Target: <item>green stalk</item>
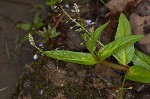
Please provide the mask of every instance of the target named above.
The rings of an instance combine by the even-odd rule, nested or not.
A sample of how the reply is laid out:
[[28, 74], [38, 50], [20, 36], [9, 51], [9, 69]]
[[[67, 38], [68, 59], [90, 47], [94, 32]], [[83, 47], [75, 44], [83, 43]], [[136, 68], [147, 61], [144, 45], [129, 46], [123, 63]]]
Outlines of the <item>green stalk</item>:
[[[101, 64], [115, 69], [127, 71], [129, 67], [124, 65], [114, 64], [116, 63], [109, 62], [105, 60], [104, 59], [101, 63], [100, 61]], [[91, 55], [96, 59], [94, 60], [99, 61], [100, 60], [94, 52], [91, 52]]]
[[96, 59], [94, 60], [99, 61], [99, 59], [95, 53], [93, 52], [91, 52], [91, 55]]
[[76, 20], [72, 20], [74, 19], [64, 10], [62, 6], [61, 7], [62, 10], [68, 18], [72, 21], [74, 21], [75, 24], [83, 29], [86, 33], [90, 34], [90, 32], [83, 26], [78, 22]]
[[[105, 60], [102, 60], [104, 61], [100, 62], [101, 64], [115, 69], [127, 71], [129, 67], [124, 65], [114, 64], [116, 63], [109, 62]], [[100, 59], [99, 59], [95, 53], [93, 52], [91, 52], [91, 54], [95, 59], [96, 61], [100, 61]]]
[[120, 99], [123, 99], [123, 95], [124, 85], [126, 80], [126, 76], [125, 74], [124, 79], [122, 85], [120, 89]]
[[104, 59], [101, 63], [101, 64], [115, 69], [127, 71], [129, 67], [127, 66], [116, 64], [109, 62], [108, 62], [105, 60]]
[[102, 4], [106, 5], [106, 3], [102, 0], [99, 1], [103, 3]]

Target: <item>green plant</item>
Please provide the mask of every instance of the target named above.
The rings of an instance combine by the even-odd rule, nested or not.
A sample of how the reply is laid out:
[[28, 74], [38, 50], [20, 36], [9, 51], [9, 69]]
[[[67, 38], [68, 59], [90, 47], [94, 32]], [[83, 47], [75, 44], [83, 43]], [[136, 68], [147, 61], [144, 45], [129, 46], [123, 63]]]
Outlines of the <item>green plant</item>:
[[58, 1], [59, 0], [47, 0], [46, 4], [50, 6], [53, 11], [55, 7], [54, 7]]
[[49, 23], [47, 28], [45, 27], [44, 26], [42, 31], [40, 30], [35, 31], [35, 33], [39, 35], [39, 36], [45, 38], [40, 42], [44, 43], [48, 42], [50, 38], [51, 39], [57, 37], [60, 33], [56, 31], [56, 27], [54, 26], [55, 27], [51, 27], [51, 26]]
[[[65, 61], [74, 63], [83, 64], [91, 67], [93, 65], [97, 64], [101, 64], [117, 69], [126, 71], [123, 84], [124, 85], [125, 80], [128, 79], [134, 81], [145, 83], [150, 83], [150, 57], [139, 51], [134, 48], [134, 43], [144, 37], [141, 35], [132, 35], [129, 22], [125, 15], [122, 12], [119, 18], [119, 23], [117, 29], [117, 30], [114, 41], [104, 45], [98, 40], [100, 35], [101, 35], [102, 30], [105, 29], [109, 22], [106, 23], [99, 27], [94, 31], [89, 31], [85, 29], [82, 24], [81, 24], [75, 20], [75, 23], [82, 28], [85, 33], [82, 36], [86, 45], [86, 46], [89, 51], [89, 53], [78, 52], [61, 50], [43, 51], [42, 50], [42, 55], [45, 55], [52, 58]], [[115, 57], [119, 64], [115, 64], [107, 61], [105, 59], [113, 55]], [[98, 43], [102, 46], [101, 47], [97, 52], [96, 47], [96, 43]], [[132, 61], [134, 65], [133, 66], [129, 66], [130, 61], [131, 63]], [[65, 14], [72, 20], [73, 20], [66, 12]], [[33, 38], [30, 42], [34, 42]]]
[[[38, 9], [35, 14], [33, 20], [33, 22], [31, 23], [20, 23], [15, 26], [19, 29], [21, 29], [27, 31], [35, 31], [39, 29], [44, 25], [43, 20], [40, 16], [41, 16], [41, 11], [42, 10]], [[21, 46], [24, 42], [28, 41], [28, 34], [27, 34], [25, 35], [24, 35], [18, 43], [18, 47], [22, 47]]]
[[[115, 38], [115, 41], [108, 43], [110, 44], [105, 45], [98, 51], [96, 51], [96, 43], [98, 39], [101, 34], [102, 30], [107, 26], [109, 22], [106, 23], [98, 28], [93, 32], [89, 34], [86, 33], [84, 38], [86, 46], [90, 53], [76, 52], [71, 51], [59, 50], [46, 51], [42, 52], [42, 54], [52, 58], [65, 61], [70, 62], [81, 64], [90, 65], [94, 65], [98, 63], [102, 63], [103, 64], [111, 67], [114, 68], [127, 71], [126, 75], [126, 79], [129, 79], [135, 81], [146, 83], [150, 83], [150, 57], [139, 51], [135, 50], [134, 45], [134, 43], [144, 37], [141, 35], [132, 35], [131, 32], [130, 25], [127, 19], [123, 13], [121, 13], [119, 20], [119, 24], [117, 30]], [[104, 60], [107, 58], [112, 55], [117, 59], [117, 60], [120, 65], [111, 63]], [[134, 65], [135, 66], [128, 66], [128, 64], [132, 61]]]
[[[43, 26], [44, 26], [43, 19], [39, 16], [41, 16], [41, 11], [42, 10], [38, 9], [34, 16], [33, 21], [32, 23], [20, 23], [15, 26], [19, 29], [20, 29], [28, 31], [32, 34], [34, 33], [38, 35], [43, 38], [43, 39], [38, 42], [42, 43], [43, 43], [43, 44], [48, 42], [50, 38], [51, 39], [57, 37], [60, 33], [56, 31], [56, 28], [57, 26], [52, 27], [50, 24], [50, 22], [47, 27], [44, 27]], [[27, 34], [25, 35], [24, 35], [22, 39], [20, 41], [18, 45], [20, 48], [21, 46], [24, 42], [28, 41], [28, 34]], [[39, 30], [42, 28], [40, 27], [43, 27], [43, 29], [44, 30]]]

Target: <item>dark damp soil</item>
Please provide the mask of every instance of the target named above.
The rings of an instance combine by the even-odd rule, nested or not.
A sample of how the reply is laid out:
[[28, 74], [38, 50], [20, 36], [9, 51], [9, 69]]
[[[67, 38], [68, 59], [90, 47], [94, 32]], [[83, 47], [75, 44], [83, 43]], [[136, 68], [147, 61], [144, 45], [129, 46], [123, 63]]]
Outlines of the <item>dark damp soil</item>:
[[[18, 86], [12, 96], [13, 99], [118, 99], [121, 92], [120, 90], [125, 72], [121, 71], [115, 70], [111, 68], [103, 66], [100, 63], [92, 67], [65, 62], [52, 59], [47, 57], [41, 56], [38, 60], [34, 61], [30, 64], [25, 65], [25, 70], [21, 75], [19, 81]], [[51, 11], [51, 16], [47, 18], [45, 22], [46, 24], [50, 22], [54, 24], [51, 25], [55, 26], [58, 22], [57, 29], [61, 34], [54, 39], [49, 41], [46, 46], [45, 50], [49, 50], [57, 48], [62, 49], [68, 50], [77, 51], [87, 52], [85, 45], [79, 45], [83, 42], [80, 33], [74, 31], [69, 28], [75, 24], [71, 23], [72, 22], [66, 23], [67, 18], [61, 11], [55, 12]], [[76, 1], [77, 4], [81, 5], [81, 17], [85, 19], [90, 19], [96, 23], [95, 26], [96, 27], [106, 22], [110, 19], [110, 23], [108, 27], [103, 31], [101, 39], [104, 44], [106, 44], [114, 39], [114, 37], [118, 21], [120, 13], [118, 12], [114, 14], [105, 15], [109, 13], [109, 11], [106, 7], [97, 0], [84, 2], [81, 0], [82, 2]], [[124, 99], [150, 99], [150, 84], [144, 84], [130, 81], [126, 81], [125, 86], [126, 90], [124, 90], [123, 95]], [[131, 13], [136, 12], [138, 8], [134, 4], [134, 2], [130, 2], [126, 7], [123, 12], [129, 17]], [[69, 1], [66, 0], [63, 4], [73, 5], [73, 0]], [[69, 13], [72, 17], [76, 17], [76, 15], [70, 12]], [[110, 61], [115, 61], [113, 57], [109, 58]], [[63, 15], [58, 17], [58, 13], [60, 13]], [[138, 48], [142, 50], [139, 46]]]
[[26, 70], [22, 74], [20, 80], [19, 85], [17, 88], [16, 92], [13, 97], [14, 99], [18, 97], [23, 97], [23, 98], [27, 97], [31, 97], [34, 99], [87, 99], [112, 98], [117, 98], [119, 93], [118, 94], [117, 90], [120, 86], [121, 82], [120, 83], [121, 76], [109, 68], [104, 68], [101, 66], [96, 66], [96, 68], [90, 68], [85, 66], [69, 63], [64, 63], [66, 62], [52, 60], [48, 58], [43, 58], [42, 56], [42, 58], [33, 63], [29, 65], [26, 65]]

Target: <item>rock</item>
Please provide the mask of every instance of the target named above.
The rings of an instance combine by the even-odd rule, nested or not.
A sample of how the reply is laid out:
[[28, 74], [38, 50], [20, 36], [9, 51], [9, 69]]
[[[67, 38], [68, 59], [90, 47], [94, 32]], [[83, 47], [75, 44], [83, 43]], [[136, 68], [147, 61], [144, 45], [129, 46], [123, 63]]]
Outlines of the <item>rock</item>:
[[138, 4], [137, 9], [138, 15], [142, 16], [146, 16], [150, 15], [150, 0], [143, 0]]
[[138, 1], [134, 0], [113, 0], [109, 1], [106, 5], [107, 9], [108, 7], [111, 13], [115, 13], [119, 11], [120, 12], [121, 12], [125, 9], [126, 5], [130, 2], [136, 1], [136, 4], [135, 5], [139, 3], [141, 0], [136, 0]]
[[131, 29], [132, 29], [133, 34], [140, 35], [145, 35], [145, 37], [141, 40], [139, 42], [140, 45], [144, 45], [146, 49], [146, 52], [150, 53], [150, 39], [149, 41], [150, 37], [150, 30], [149, 32], [150, 28], [150, 16], [144, 16], [142, 17], [135, 13], [132, 13], [130, 16]]
[[50, 79], [55, 86], [60, 86], [60, 87], [65, 85], [66, 83], [66, 79], [65, 74], [66, 76], [66, 71], [58, 67], [51, 61], [49, 61], [46, 66], [46, 69], [48, 74], [47, 75], [48, 79]]
[[70, 50], [81, 51], [84, 49], [86, 49], [86, 46], [85, 45], [81, 45], [82, 42], [83, 44], [83, 41], [80, 34], [71, 30], [72, 31], [67, 32], [67, 44]]

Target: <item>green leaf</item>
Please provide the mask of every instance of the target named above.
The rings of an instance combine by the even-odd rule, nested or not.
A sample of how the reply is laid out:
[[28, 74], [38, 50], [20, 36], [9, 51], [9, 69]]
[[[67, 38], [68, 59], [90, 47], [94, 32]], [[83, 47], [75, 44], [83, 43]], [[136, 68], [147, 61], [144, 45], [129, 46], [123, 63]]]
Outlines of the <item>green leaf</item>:
[[34, 32], [41, 37], [43, 37], [44, 38], [48, 36], [47, 31], [46, 32], [39, 30]]
[[28, 34], [25, 34], [21, 39], [19, 42], [19, 47], [21, 47], [23, 43], [26, 43], [24, 42], [28, 41]]
[[150, 83], [150, 71], [145, 68], [138, 66], [133, 66], [131, 67], [130, 67], [126, 74], [126, 79], [128, 79], [134, 81], [145, 83]]
[[119, 18], [119, 23], [117, 29], [116, 36], [115, 34], [115, 39], [120, 39], [121, 37], [130, 36], [132, 34], [131, 31], [130, 24], [128, 20], [124, 14], [122, 12]]
[[33, 24], [39, 23], [43, 21], [42, 20], [40, 17], [41, 13], [41, 10], [37, 10], [34, 16], [33, 20]]
[[54, 6], [58, 1], [59, 0], [51, 0], [45, 3], [50, 6]]
[[118, 62], [119, 63], [123, 65], [126, 65], [131, 62], [132, 58], [134, 57], [134, 53], [135, 49], [134, 50], [134, 45], [129, 45], [125, 47], [115, 53], [114, 56], [116, 58]]
[[53, 38], [57, 37], [60, 33], [56, 31], [56, 27], [53, 27], [51, 31], [48, 31], [49, 37], [49, 38]]
[[26, 30], [30, 30], [31, 28], [31, 24], [27, 23], [20, 23], [15, 26], [19, 29]]
[[137, 50], [135, 50], [135, 55], [132, 60], [132, 61], [134, 65], [143, 67], [149, 70], [150, 70], [150, 57], [141, 52]]
[[91, 52], [95, 51], [96, 47], [96, 43], [102, 32], [109, 23], [109, 20], [108, 22], [104, 24], [95, 30], [87, 40], [86, 45], [88, 50]]
[[40, 18], [41, 14], [41, 10], [37, 10], [34, 16], [33, 21], [33, 27], [36, 29], [42, 28], [41, 27], [45, 24], [41, 21], [43, 21], [41, 17]]
[[103, 60], [115, 53], [119, 50], [123, 48], [123, 47], [127, 47], [126, 46], [134, 43], [139, 40], [144, 36], [141, 35], [133, 35], [131, 36], [123, 37], [112, 42], [111, 42], [103, 47], [103, 48], [99, 50], [98, 55], [101, 60]]
[[50, 24], [49, 23], [48, 28], [44, 27], [43, 28], [42, 32], [41, 30], [35, 31], [35, 33], [42, 37], [44, 37], [46, 39], [47, 38], [48, 39], [57, 37], [60, 33], [56, 31], [56, 27], [51, 28]]
[[[132, 45], [129, 45], [123, 48], [115, 53], [114, 56], [120, 64], [125, 65], [126, 65], [131, 62], [132, 58], [133, 58], [135, 49], [134, 48], [134, 44], [130, 44]], [[130, 24], [128, 20], [124, 14], [122, 12], [119, 18], [119, 23], [117, 29], [117, 31], [115, 37], [116, 40], [122, 38], [123, 37], [130, 36], [132, 34], [131, 31]]]
[[68, 51], [60, 50], [54, 50], [52, 51], [44, 51], [43, 54], [49, 57], [56, 59], [65, 61], [75, 63], [87, 65], [93, 65], [97, 63], [95, 59], [93, 58], [91, 54], [87, 53], [79, 52]]
[[41, 28], [44, 24], [45, 23], [40, 22], [42, 23], [39, 23], [33, 24], [33, 26], [35, 29], [36, 30]]

